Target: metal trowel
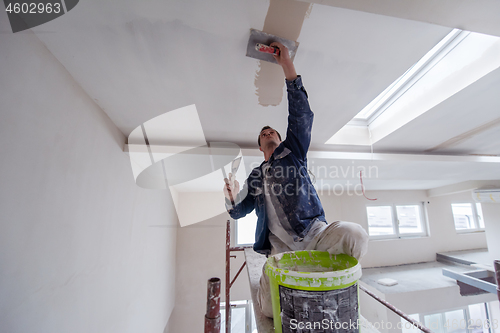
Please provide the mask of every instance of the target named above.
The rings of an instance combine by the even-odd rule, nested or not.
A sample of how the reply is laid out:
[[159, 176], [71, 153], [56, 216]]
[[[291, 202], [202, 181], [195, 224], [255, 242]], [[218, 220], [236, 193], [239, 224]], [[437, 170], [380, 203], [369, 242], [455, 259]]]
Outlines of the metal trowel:
[[273, 42], [279, 42], [288, 48], [290, 56], [293, 62], [295, 54], [300, 43], [293, 41], [277, 36], [273, 35], [254, 29], [250, 29], [250, 37], [247, 46], [247, 51], [246, 56], [253, 58], [270, 62], [277, 63], [273, 56], [274, 52], [271, 53], [267, 48], [261, 46], [269, 46]]
[[[232, 161], [231, 166], [231, 174], [232, 178], [236, 178], [236, 174], [239, 168], [239, 166], [241, 162], [242, 157], [241, 156]], [[228, 179], [228, 177], [226, 174], [224, 167], [221, 168], [223, 175], [224, 179]], [[231, 197], [230, 202], [231, 200], [231, 205], [234, 206], [234, 198]]]

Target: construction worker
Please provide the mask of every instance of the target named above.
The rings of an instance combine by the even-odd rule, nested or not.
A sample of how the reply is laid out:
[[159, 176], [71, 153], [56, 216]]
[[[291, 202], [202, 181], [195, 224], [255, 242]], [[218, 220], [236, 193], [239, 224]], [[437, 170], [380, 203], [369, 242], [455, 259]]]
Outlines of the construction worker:
[[[279, 132], [266, 125], [261, 131], [258, 138], [259, 149], [264, 153], [264, 162], [252, 171], [245, 183], [244, 191], [240, 191], [239, 184], [231, 173], [225, 181], [224, 191], [228, 212], [233, 219], [240, 219], [255, 209], [258, 217], [254, 250], [263, 254], [274, 254], [288, 251], [311, 250], [327, 251], [332, 254], [344, 253], [359, 259], [366, 253], [368, 240], [367, 232], [358, 224], [340, 221], [327, 224], [323, 208], [317, 193], [310, 179], [307, 167], [307, 152], [310, 144], [313, 115], [308, 102], [308, 97], [300, 76], [297, 75], [287, 48], [282, 44], [275, 42], [270, 45], [280, 49], [279, 55], [273, 55], [278, 64], [282, 66], [286, 80], [289, 111], [286, 139], [282, 141]], [[268, 276], [263, 272], [258, 293], [258, 301], [263, 313], [269, 317], [273, 317]]]

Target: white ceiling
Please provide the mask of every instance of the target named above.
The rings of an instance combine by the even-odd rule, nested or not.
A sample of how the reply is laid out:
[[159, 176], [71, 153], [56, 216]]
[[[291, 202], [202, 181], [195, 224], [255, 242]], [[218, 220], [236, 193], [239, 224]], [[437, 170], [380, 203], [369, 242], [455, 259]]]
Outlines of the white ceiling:
[[[58, 19], [33, 29], [39, 38], [87, 93], [109, 116], [125, 135], [148, 120], [175, 109], [195, 104], [206, 140], [233, 142], [245, 148], [256, 148], [256, 138], [261, 126], [269, 124], [284, 134], [286, 127], [286, 98], [277, 106], [261, 106], [256, 92], [256, 75], [259, 71], [259, 61], [244, 56], [250, 28], [263, 29], [270, 3], [262, 0], [223, 1], [200, 0], [178, 1], [107, 1], [83, 0], [71, 11]], [[462, 28], [500, 36], [500, 22], [492, 12], [498, 13], [498, 1], [467, 1], [449, 2], [421, 1], [418, 8], [386, 0], [374, 9], [370, 1], [358, 1], [354, 8], [351, 1], [325, 1], [313, 4], [305, 18], [297, 40], [300, 44], [295, 59], [296, 70], [302, 75], [315, 116], [311, 150], [318, 151], [370, 152], [370, 147], [325, 145], [326, 141], [349, 121], [368, 103], [404, 72], [454, 28]], [[473, 154], [500, 155], [500, 71], [496, 70], [373, 145], [374, 153], [445, 154], [465, 155]], [[367, 189], [415, 189], [432, 188], [466, 180], [485, 179], [500, 179], [500, 163], [447, 161], [437, 164], [431, 161], [394, 161], [390, 159], [380, 165], [383, 177], [366, 181]], [[349, 159], [322, 159], [316, 163], [325, 165], [350, 163]], [[295, 6], [295, 0], [272, 0], [275, 6]], [[267, 18], [287, 21], [285, 9], [282, 16]]]

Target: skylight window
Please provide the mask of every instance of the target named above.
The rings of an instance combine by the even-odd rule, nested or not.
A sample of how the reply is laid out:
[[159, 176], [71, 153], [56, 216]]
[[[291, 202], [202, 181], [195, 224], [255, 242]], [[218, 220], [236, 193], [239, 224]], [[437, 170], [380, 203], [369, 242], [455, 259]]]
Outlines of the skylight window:
[[390, 96], [394, 94], [400, 86], [404, 78], [408, 77], [408, 72], [415, 67], [414, 66], [411, 68], [401, 76], [388, 87], [354, 117], [354, 119], [365, 120], [365, 121], [372, 117], [390, 97]]
[[[329, 144], [370, 145], [383, 138], [434, 107], [500, 66], [500, 38], [492, 36], [454, 29], [422, 58], [380, 94], [362, 110], [345, 126], [325, 143]], [[351, 132], [356, 132], [356, 138], [354, 141]], [[360, 126], [366, 129], [361, 131]]]
[[361, 119], [370, 121], [390, 106], [392, 100], [399, 97], [401, 95], [417, 80], [424, 75], [452, 49], [466, 37], [469, 33], [458, 29], [454, 29], [423, 57], [387, 88], [354, 117], [354, 119]]

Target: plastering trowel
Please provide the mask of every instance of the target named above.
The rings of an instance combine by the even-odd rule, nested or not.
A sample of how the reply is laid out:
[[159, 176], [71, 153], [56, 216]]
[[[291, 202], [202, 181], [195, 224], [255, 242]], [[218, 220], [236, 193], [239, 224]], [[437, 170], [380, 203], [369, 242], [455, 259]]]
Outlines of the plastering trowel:
[[[235, 178], [236, 176], [237, 170], [238, 172], [239, 166], [242, 158], [241, 156], [232, 161], [231, 166], [231, 176]], [[228, 177], [226, 174], [224, 167], [221, 168], [223, 175], [224, 179], [228, 179]], [[231, 197], [230, 202], [231, 200], [231, 205], [234, 206], [234, 198]]]
[[288, 48], [290, 57], [293, 61], [295, 55], [299, 44], [298, 42], [293, 41], [273, 35], [254, 29], [250, 29], [250, 37], [247, 46], [247, 51], [246, 56], [253, 58], [270, 62], [277, 63], [273, 56], [276, 52], [278, 48], [268, 46], [273, 42], [279, 42]]

